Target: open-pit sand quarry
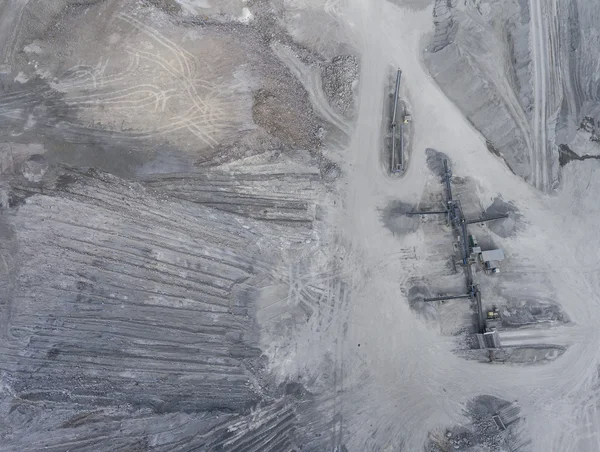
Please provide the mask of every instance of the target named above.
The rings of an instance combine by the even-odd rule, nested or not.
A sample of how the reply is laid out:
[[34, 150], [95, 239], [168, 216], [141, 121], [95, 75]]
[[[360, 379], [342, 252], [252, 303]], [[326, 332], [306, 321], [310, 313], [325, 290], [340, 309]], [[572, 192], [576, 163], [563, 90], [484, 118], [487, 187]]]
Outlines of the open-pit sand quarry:
[[[600, 37], [600, 4], [591, 0], [6, 0], [0, 4], [0, 446], [1, 451], [447, 452], [589, 452], [600, 451], [600, 202]], [[476, 306], [469, 298], [425, 303], [426, 296], [464, 292], [463, 269], [452, 260], [458, 238], [443, 216], [410, 216], [409, 210], [444, 207], [443, 160], [451, 166], [454, 194], [468, 218], [504, 214], [508, 218], [470, 226], [483, 248], [502, 247], [506, 256], [499, 274], [476, 273], [484, 310], [496, 309], [501, 319], [498, 350], [482, 350], [474, 345]], [[385, 149], [393, 79], [401, 68], [400, 100], [411, 121], [406, 126], [406, 164], [402, 174], [390, 174]]]

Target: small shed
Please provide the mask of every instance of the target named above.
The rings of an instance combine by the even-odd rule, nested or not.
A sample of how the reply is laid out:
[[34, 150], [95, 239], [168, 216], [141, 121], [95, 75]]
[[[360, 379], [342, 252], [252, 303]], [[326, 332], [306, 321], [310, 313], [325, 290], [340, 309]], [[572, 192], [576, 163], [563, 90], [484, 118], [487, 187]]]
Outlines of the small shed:
[[484, 263], [487, 262], [494, 261], [498, 262], [504, 260], [505, 257], [502, 249], [496, 249], [492, 250], [482, 251], [481, 256], [481, 258]]

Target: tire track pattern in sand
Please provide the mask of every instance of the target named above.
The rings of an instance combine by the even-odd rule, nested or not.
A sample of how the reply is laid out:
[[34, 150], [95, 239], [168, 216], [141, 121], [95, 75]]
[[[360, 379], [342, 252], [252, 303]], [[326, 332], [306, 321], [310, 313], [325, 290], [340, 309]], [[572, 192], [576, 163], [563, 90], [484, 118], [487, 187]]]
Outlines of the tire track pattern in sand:
[[[248, 414], [247, 408], [262, 399], [261, 390], [253, 371], [260, 349], [246, 335], [253, 330], [251, 295], [253, 279], [273, 276], [274, 268], [268, 257], [257, 258], [258, 243], [263, 236], [282, 237], [287, 227], [220, 209], [216, 200], [189, 202], [174, 199], [164, 187], [145, 188], [104, 173], [64, 169], [55, 186], [41, 189], [13, 184], [13, 198], [28, 199], [10, 221], [18, 232], [19, 262], [11, 303], [1, 305], [3, 319], [0, 376], [1, 386], [12, 393], [0, 406], [4, 415], [20, 406], [30, 427], [14, 428], [18, 434], [6, 436], [6, 444], [19, 448], [24, 440], [30, 448], [93, 450], [159, 444], [154, 450], [182, 450], [192, 444], [200, 450], [275, 451], [290, 448], [295, 420], [294, 404], [284, 398]], [[284, 203], [298, 203], [306, 208], [310, 195], [298, 201], [290, 193]], [[287, 239], [306, 240], [306, 232], [295, 231]], [[212, 415], [202, 422], [203, 413], [224, 412], [220, 420]], [[120, 419], [122, 435], [114, 433], [114, 418]], [[213, 175], [215, 185], [232, 181]], [[195, 427], [186, 433], [184, 419]], [[57, 413], [48, 418], [47, 409]], [[68, 430], [59, 426], [68, 421]]]
[[[212, 82], [213, 64], [194, 55], [156, 29], [146, 24], [142, 20], [122, 12], [117, 17], [139, 35], [123, 49], [127, 62], [124, 69], [108, 75], [109, 57], [103, 58], [96, 66], [82, 65], [74, 66], [60, 75], [52, 87], [67, 94], [66, 103], [83, 111], [82, 120], [102, 123], [104, 127], [126, 133], [131, 132], [138, 138], [152, 138], [169, 137], [183, 133], [198, 140], [201, 146], [211, 148], [216, 147], [224, 133], [235, 129], [237, 113], [241, 99], [236, 103], [230, 98], [235, 87]], [[116, 117], [122, 119], [113, 125]]]
[[534, 186], [543, 191], [548, 191], [553, 183], [552, 168], [550, 164], [553, 160], [553, 137], [549, 135], [549, 116], [555, 114], [562, 101], [560, 97], [562, 82], [560, 72], [560, 60], [559, 39], [556, 1], [546, 2], [539, 0], [530, 0], [531, 20], [531, 42], [533, 62], [533, 75], [534, 101], [532, 130], [533, 142], [533, 148], [531, 153], [532, 179]]
[[315, 185], [319, 179], [319, 175], [301, 173], [257, 174], [237, 172], [225, 172], [217, 170], [211, 170], [204, 173], [182, 175], [172, 174], [148, 178], [143, 182], [146, 186], [163, 191], [171, 196], [247, 217], [289, 226], [310, 227], [315, 214], [311, 201], [315, 195]]

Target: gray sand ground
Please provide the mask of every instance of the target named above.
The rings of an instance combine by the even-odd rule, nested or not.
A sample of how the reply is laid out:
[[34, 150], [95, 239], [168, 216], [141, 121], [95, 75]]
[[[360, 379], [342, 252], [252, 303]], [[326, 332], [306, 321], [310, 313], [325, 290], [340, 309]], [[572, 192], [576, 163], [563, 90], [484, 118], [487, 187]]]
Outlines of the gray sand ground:
[[[402, 0], [367, 2], [356, 0], [127, 0], [17, 0], [0, 3], [0, 448], [9, 451], [378, 451], [596, 451], [600, 448], [598, 322], [600, 311], [598, 205], [596, 193], [600, 190], [597, 23], [600, 7], [589, 1]], [[471, 228], [483, 247], [502, 247], [506, 255], [500, 275], [477, 274], [486, 310], [496, 307], [504, 320], [499, 332], [503, 346], [491, 364], [485, 352], [472, 349], [474, 309], [467, 300], [428, 304], [423, 297], [464, 291], [464, 275], [453, 263], [455, 235], [443, 217], [409, 217], [407, 210], [443, 207], [442, 160], [451, 163], [455, 193], [469, 218], [507, 213], [509, 218]], [[413, 117], [408, 131], [410, 163], [401, 177], [389, 177], [385, 162], [390, 77], [396, 67], [403, 70], [401, 101]]]

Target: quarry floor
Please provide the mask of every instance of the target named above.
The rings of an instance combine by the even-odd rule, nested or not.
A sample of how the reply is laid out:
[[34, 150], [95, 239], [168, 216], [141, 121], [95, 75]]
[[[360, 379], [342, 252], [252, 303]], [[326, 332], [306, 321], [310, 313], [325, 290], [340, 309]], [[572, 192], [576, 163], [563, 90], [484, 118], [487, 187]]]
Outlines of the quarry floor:
[[[227, 2], [210, 10], [195, 2], [157, 2], [163, 9], [108, 1], [80, 5], [47, 33], [27, 40], [29, 1], [12, 2], [0, 9], [0, 24], [21, 22], [23, 29], [0, 27], [4, 84], [0, 100], [2, 168], [0, 351], [0, 450], [420, 451], [433, 437], [462, 426], [474, 429], [468, 406], [475, 397], [490, 396], [518, 405], [521, 417], [502, 449], [478, 443], [460, 450], [564, 451], [600, 451], [599, 383], [600, 236], [594, 233], [600, 212], [596, 194], [600, 188], [600, 161], [576, 161], [563, 168], [559, 189], [545, 193], [544, 149], [539, 149], [532, 185], [512, 173], [438, 86], [424, 65], [422, 52], [432, 27], [432, 8], [418, 1], [402, 6], [387, 1], [315, 0], [269, 10], [263, 2]], [[506, 344], [557, 345], [566, 351], [548, 362], [523, 365], [480, 362], [461, 353], [461, 324], [468, 328], [470, 308], [458, 301], [424, 313], [411, 308], [408, 289], [422, 284], [438, 291], [459, 288], [461, 279], [445, 266], [453, 244], [448, 229], [429, 221], [404, 231], [390, 229], [382, 218], [389, 204], [432, 205], [443, 193], [439, 177], [428, 168], [426, 148], [445, 153], [465, 187], [459, 194], [478, 213], [500, 198], [520, 212], [517, 232], [504, 236], [491, 234], [508, 257], [500, 276], [484, 280], [483, 299], [544, 300], [560, 306], [568, 321], [512, 331]], [[389, 78], [397, 67], [403, 70], [401, 94], [412, 114], [410, 166], [402, 177], [390, 177], [382, 161], [382, 114], [386, 109]], [[319, 65], [350, 48], [360, 61], [352, 119], [331, 107], [320, 78]], [[171, 4], [196, 13], [174, 25], [166, 12]], [[287, 33], [271, 18], [284, 14]]]
[[[354, 158], [348, 184], [348, 211], [347, 232], [357, 247], [363, 250], [361, 271], [368, 276], [358, 283], [348, 322], [348, 358], [343, 362], [346, 369], [359, 369], [358, 378], [369, 369], [380, 369], [360, 384], [369, 387], [368, 396], [360, 398], [360, 412], [354, 412], [355, 402], [347, 402], [348, 415], [354, 414], [350, 425], [358, 426], [368, 422], [378, 425], [377, 432], [390, 432], [390, 451], [403, 446], [408, 450], [417, 450], [435, 424], [457, 422], [461, 404], [478, 392], [518, 401], [525, 416], [534, 450], [595, 450], [600, 446], [597, 428], [597, 350], [598, 333], [595, 327], [600, 292], [594, 271], [597, 253], [582, 258], [588, 249], [596, 248], [594, 236], [574, 232], [574, 223], [586, 224], [598, 210], [593, 199], [595, 166], [571, 168], [564, 174], [563, 185], [557, 194], [543, 195], [517, 178], [488, 151], [479, 135], [443, 95], [423, 68], [420, 59], [422, 30], [427, 29], [428, 12], [403, 11], [388, 3], [363, 9], [357, 1], [347, 20], [352, 23], [363, 57], [357, 125], [350, 148]], [[505, 240], [502, 244], [513, 257], [504, 284], [514, 284], [513, 290], [542, 296], [551, 287], [573, 324], [554, 331], [553, 343], [570, 346], [565, 354], [550, 364], [529, 367], [493, 366], [462, 360], [451, 353], [453, 345], [413, 316], [403, 298], [401, 288], [413, 272], [428, 273], [428, 266], [418, 259], [410, 265], [398, 258], [406, 249], [415, 248], [417, 257], [428, 256], [427, 236], [392, 237], [379, 221], [377, 209], [396, 198], [415, 203], [432, 178], [426, 171], [423, 152], [416, 151], [410, 170], [400, 182], [382, 176], [379, 164], [366, 150], [378, 149], [377, 116], [384, 107], [380, 87], [389, 65], [402, 68], [404, 89], [410, 93], [414, 132], [414, 149], [432, 148], [447, 153], [454, 165], [454, 174], [475, 178], [479, 199], [490, 199], [500, 194], [505, 201], [513, 202], [523, 212], [527, 228], [518, 238]], [[401, 424], [410, 434], [392, 434]], [[361, 343], [360, 353], [354, 348]]]

